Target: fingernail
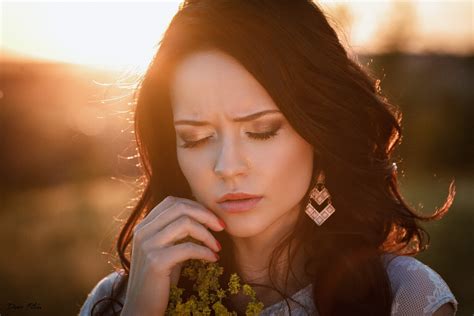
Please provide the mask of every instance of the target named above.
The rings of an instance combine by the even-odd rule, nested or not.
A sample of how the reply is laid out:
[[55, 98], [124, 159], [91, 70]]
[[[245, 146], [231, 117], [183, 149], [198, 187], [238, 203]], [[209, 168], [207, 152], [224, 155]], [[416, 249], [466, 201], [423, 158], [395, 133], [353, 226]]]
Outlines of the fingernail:
[[223, 228], [226, 228], [226, 226], [225, 222], [221, 219], [218, 220], [220, 224]]
[[220, 245], [219, 241], [216, 240], [217, 245], [219, 250], [219, 252], [222, 248], [221, 243]]
[[215, 256], [218, 261], [220, 258], [218, 254], [216, 253], [214, 253]]

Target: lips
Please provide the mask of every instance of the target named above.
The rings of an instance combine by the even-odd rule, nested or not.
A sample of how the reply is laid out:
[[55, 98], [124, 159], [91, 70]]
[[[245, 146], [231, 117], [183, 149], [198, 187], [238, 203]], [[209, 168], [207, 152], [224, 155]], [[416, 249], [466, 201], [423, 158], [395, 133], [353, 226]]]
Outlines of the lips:
[[217, 202], [219, 203], [224, 202], [230, 200], [238, 200], [249, 199], [260, 198], [261, 196], [251, 194], [247, 193], [240, 192], [237, 192], [233, 193], [229, 193], [222, 196]]
[[263, 197], [255, 197], [257, 198], [244, 199], [240, 199], [228, 200], [223, 202], [219, 202], [220, 207], [225, 211], [227, 212], [234, 213], [244, 212], [249, 211], [255, 208], [256, 206], [262, 198]]

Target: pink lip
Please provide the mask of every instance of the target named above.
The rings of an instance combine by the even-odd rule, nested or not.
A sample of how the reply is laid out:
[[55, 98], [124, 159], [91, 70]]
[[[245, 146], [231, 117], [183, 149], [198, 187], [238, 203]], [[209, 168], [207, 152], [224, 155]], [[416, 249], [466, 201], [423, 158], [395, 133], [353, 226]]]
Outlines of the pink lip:
[[248, 211], [254, 208], [262, 198], [263, 197], [260, 197], [256, 198], [249, 199], [235, 200], [229, 200], [222, 202], [218, 203], [224, 211], [231, 213], [236, 213]]
[[218, 203], [223, 202], [229, 200], [233, 200], [248, 199], [262, 197], [260, 196], [242, 192], [235, 192], [233, 193], [228, 193], [220, 197], [218, 201], [217, 200]]

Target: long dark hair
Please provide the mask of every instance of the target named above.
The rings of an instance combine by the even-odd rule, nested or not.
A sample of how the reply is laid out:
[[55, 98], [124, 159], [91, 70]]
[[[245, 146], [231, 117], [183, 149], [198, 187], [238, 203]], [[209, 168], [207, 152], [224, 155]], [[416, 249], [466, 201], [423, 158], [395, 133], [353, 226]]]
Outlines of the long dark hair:
[[[332, 197], [332, 202], [337, 211], [321, 226], [316, 226], [302, 209], [295, 228], [273, 252], [269, 267], [272, 283], [276, 274], [274, 260], [292, 242], [306, 254], [305, 273], [313, 279], [314, 301], [321, 316], [349, 314], [366, 315], [390, 315], [393, 298], [389, 279], [380, 257], [384, 253], [414, 255], [426, 249], [430, 235], [420, 226], [419, 221], [439, 220], [448, 210], [455, 196], [454, 180], [450, 183], [448, 196], [444, 205], [429, 216], [420, 215], [403, 200], [398, 187], [396, 169], [391, 155], [401, 139], [401, 114], [397, 106], [391, 104], [382, 94], [377, 80], [357, 62], [350, 58], [320, 8], [309, 0], [276, 1], [272, 0], [188, 0], [183, 3], [164, 34], [157, 51], [137, 90], [134, 117], [136, 140], [143, 172], [143, 186], [137, 203], [118, 236], [117, 250], [121, 263], [123, 276], [97, 314], [108, 312], [126, 288], [130, 263], [126, 252], [131, 243], [134, 227], [159, 203], [168, 195], [192, 199], [191, 190], [178, 165], [169, 91], [170, 78], [177, 63], [192, 52], [215, 49], [226, 53], [238, 60], [259, 82], [267, 91], [293, 127], [307, 142], [313, 145], [315, 154], [313, 180], [322, 169], [326, 177], [326, 186]], [[217, 233], [216, 238], [222, 243], [221, 264], [228, 273], [236, 269], [231, 244], [225, 233]], [[274, 287], [286, 300], [287, 294]]]

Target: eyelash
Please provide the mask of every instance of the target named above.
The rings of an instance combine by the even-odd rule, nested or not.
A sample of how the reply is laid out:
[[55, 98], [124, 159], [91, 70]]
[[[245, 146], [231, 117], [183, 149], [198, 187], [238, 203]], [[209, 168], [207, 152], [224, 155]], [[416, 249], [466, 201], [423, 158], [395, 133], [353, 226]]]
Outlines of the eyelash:
[[[247, 134], [249, 134], [251, 138], [258, 140], [267, 140], [277, 135], [278, 133], [279, 128], [277, 129], [272, 131], [261, 133], [255, 133], [247, 132]], [[197, 141], [188, 141], [184, 143], [185, 144], [180, 147], [187, 148], [191, 148], [196, 147], [205, 142], [210, 136]]]

